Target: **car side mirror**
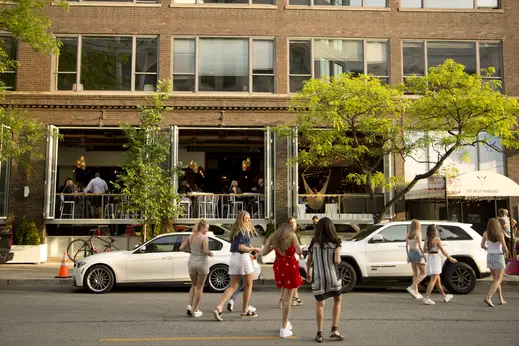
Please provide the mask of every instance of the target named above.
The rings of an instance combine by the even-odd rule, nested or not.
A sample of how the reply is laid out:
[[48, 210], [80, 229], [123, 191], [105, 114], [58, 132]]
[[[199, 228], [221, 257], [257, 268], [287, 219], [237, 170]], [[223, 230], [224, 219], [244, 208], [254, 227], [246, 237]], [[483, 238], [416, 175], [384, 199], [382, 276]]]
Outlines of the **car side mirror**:
[[134, 247], [134, 249], [137, 249], [139, 246], [139, 244], [136, 244]]
[[145, 245], [141, 246], [138, 250], [138, 252], [142, 253], [146, 252], [146, 246]]
[[384, 242], [384, 237], [380, 234], [376, 234], [372, 237], [371, 242], [373, 243], [377, 243]]

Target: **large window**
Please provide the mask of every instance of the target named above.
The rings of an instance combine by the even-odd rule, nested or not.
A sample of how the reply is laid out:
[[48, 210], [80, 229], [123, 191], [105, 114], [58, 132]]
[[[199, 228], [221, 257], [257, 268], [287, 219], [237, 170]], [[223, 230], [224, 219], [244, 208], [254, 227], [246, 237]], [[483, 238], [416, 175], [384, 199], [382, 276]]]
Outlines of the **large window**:
[[158, 40], [157, 36], [151, 37], [121, 36], [110, 37], [106, 36], [77, 36], [73, 37], [59, 37], [63, 44], [57, 59], [56, 78], [56, 90], [71, 90], [75, 91], [90, 90], [133, 91], [155, 91], [157, 82]]
[[436, 66], [443, 63], [448, 58], [465, 65], [467, 73], [480, 73], [483, 68], [495, 67], [495, 74], [485, 79], [493, 79], [502, 80], [502, 52], [500, 42], [449, 41], [403, 41], [403, 74], [404, 78], [414, 75], [423, 76], [427, 74], [428, 68]]
[[[8, 36], [0, 36], [0, 45], [2, 49], [6, 55], [6, 60], [13, 61], [17, 60], [17, 55], [18, 41], [14, 37]], [[4, 71], [0, 75], [0, 80], [6, 90], [16, 90], [16, 69], [13, 65], [8, 65]]]
[[483, 9], [496, 9], [500, 7], [500, 0], [400, 0], [400, 7], [405, 8], [419, 8], [442, 9], [472, 9], [476, 8]]
[[12, 131], [10, 127], [0, 124], [0, 219], [7, 218], [9, 211], [11, 167], [12, 159], [3, 153], [8, 152], [4, 148], [5, 143], [12, 141]]
[[206, 4], [216, 4], [214, 5], [223, 4], [256, 4], [275, 5], [275, 0], [174, 0], [173, 2], [176, 4], [197, 4], [201, 5]]
[[303, 82], [313, 77], [318, 78], [326, 76], [335, 76], [344, 73], [348, 73], [361, 74], [359, 73], [371, 74], [381, 79], [382, 83], [389, 83], [388, 51], [389, 45], [388, 40], [342, 40], [320, 39], [313, 39], [311, 40], [290, 40], [289, 45], [289, 65], [290, 92], [296, 92], [302, 89]]
[[160, 3], [160, 0], [68, 0], [69, 2], [74, 3], [79, 3], [102, 2], [111, 3], [109, 2], [120, 3], [130, 3], [145, 4], [149, 4]]
[[388, 7], [388, 0], [289, 0], [290, 5], [315, 6], [330, 6], [353, 7], [368, 7], [381, 8]]
[[251, 92], [274, 93], [274, 41], [270, 39], [228, 38], [175, 38], [173, 44], [173, 91], [202, 92], [206, 91], [225, 92]]

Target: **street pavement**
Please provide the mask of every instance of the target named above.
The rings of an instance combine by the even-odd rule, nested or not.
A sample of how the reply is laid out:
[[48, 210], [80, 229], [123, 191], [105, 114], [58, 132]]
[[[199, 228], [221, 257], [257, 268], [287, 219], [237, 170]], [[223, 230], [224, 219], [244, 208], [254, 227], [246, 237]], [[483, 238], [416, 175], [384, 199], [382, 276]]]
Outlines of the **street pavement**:
[[[293, 307], [291, 320], [294, 327], [294, 338], [287, 340], [278, 338], [281, 311], [278, 306], [279, 291], [271, 285], [257, 285], [254, 289], [251, 303], [258, 308], [258, 317], [252, 319], [240, 318], [239, 312], [225, 313], [223, 322], [214, 321], [211, 313], [221, 295], [208, 293], [203, 296], [201, 310], [205, 313], [203, 317], [196, 319], [185, 316], [187, 287], [171, 288], [120, 287], [108, 294], [97, 295], [67, 286], [34, 286], [0, 287], [0, 339], [0, 345], [199, 345], [224, 346], [261, 344], [276, 345], [315, 344], [314, 300], [307, 286], [302, 288], [300, 294], [304, 302], [302, 306]], [[441, 302], [439, 294], [433, 294], [436, 306], [426, 306], [413, 299], [402, 289], [395, 290], [369, 289], [357, 290], [344, 295], [340, 331], [346, 336], [345, 345], [397, 345], [401, 346], [432, 345], [519, 345], [519, 289], [508, 285], [504, 290], [507, 305], [489, 308], [482, 301], [488, 288], [488, 284], [479, 284], [474, 292], [466, 296], [457, 296], [448, 304]], [[331, 306], [329, 301], [326, 307], [325, 343], [330, 342], [327, 338], [330, 326]]]

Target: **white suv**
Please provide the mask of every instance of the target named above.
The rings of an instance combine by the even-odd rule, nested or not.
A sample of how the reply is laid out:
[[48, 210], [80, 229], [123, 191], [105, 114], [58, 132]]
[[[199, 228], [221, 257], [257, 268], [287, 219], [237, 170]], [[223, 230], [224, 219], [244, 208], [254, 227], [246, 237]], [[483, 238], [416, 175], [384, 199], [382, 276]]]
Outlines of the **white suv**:
[[[341, 253], [342, 261], [339, 266], [339, 271], [343, 281], [343, 292], [350, 292], [358, 282], [366, 283], [377, 280], [386, 281], [409, 280], [412, 275], [411, 265], [407, 261], [406, 247], [405, 242], [411, 221], [402, 221], [377, 224], [369, 226], [342, 243]], [[475, 288], [477, 279], [489, 276], [491, 271], [487, 268], [486, 253], [481, 247], [481, 235], [471, 228], [470, 224], [441, 221], [421, 221], [422, 233], [422, 239], [425, 239], [426, 229], [429, 224], [436, 224], [445, 250], [451, 256], [457, 259], [458, 263], [445, 262], [445, 257], [441, 254], [443, 262], [442, 281], [449, 292], [456, 294], [468, 294]]]

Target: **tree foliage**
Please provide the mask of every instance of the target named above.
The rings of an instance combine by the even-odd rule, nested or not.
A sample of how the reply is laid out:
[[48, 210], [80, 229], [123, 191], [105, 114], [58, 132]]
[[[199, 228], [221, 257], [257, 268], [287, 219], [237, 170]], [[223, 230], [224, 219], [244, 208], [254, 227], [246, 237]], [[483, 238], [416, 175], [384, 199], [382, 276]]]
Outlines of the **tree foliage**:
[[[394, 204], [405, 196], [417, 182], [438, 173], [447, 158], [455, 152], [461, 152], [479, 143], [498, 149], [494, 144], [494, 137], [500, 137], [501, 144], [508, 148], [518, 148], [517, 118], [519, 111], [517, 100], [509, 98], [498, 91], [501, 86], [499, 81], [483, 79], [493, 73], [492, 67], [484, 72], [484, 76], [467, 74], [464, 66], [448, 59], [444, 64], [431, 68], [426, 77], [409, 77], [405, 86], [392, 87], [381, 85], [377, 79], [370, 76], [345, 74], [331, 78], [313, 79], [305, 83], [303, 89], [293, 97], [291, 111], [297, 112], [297, 125], [303, 147], [295, 161], [305, 167], [328, 167], [336, 162], [346, 161], [355, 166], [358, 173], [347, 175], [347, 179], [365, 187], [375, 208], [373, 189], [379, 187], [391, 188], [400, 185], [393, 199], [387, 202], [381, 210], [377, 210], [374, 214], [376, 221]], [[417, 153], [426, 148], [434, 148], [438, 158], [430, 163], [429, 170], [417, 175], [409, 182], [386, 177], [378, 168], [386, 155], [399, 155], [405, 159], [420, 161]], [[419, 97], [411, 102], [403, 93], [405, 89]], [[289, 134], [286, 127], [279, 132]]]
[[170, 143], [169, 132], [161, 128], [162, 113], [169, 111], [165, 104], [170, 92], [169, 81], [160, 81], [158, 87], [158, 91], [150, 97], [150, 106], [139, 106], [140, 118], [139, 128], [132, 126], [127, 123], [121, 126], [128, 140], [126, 147], [127, 160], [123, 167], [123, 172], [115, 184], [116, 188], [120, 189], [121, 193], [129, 198], [129, 207], [124, 209], [128, 212], [140, 214], [140, 218], [151, 236], [161, 233], [163, 224], [169, 220], [177, 218], [181, 211], [180, 200], [174, 186], [173, 175], [181, 172], [170, 169], [169, 164]]

